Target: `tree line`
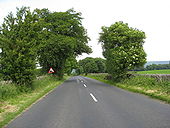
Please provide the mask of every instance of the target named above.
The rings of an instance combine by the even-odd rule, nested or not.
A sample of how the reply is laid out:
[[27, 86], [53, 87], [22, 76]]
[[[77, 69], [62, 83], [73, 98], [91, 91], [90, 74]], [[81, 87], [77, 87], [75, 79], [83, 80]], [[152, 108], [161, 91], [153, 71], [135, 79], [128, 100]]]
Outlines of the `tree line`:
[[106, 71], [106, 60], [101, 58], [97, 58], [87, 57], [86, 58], [81, 60], [78, 62], [79, 64], [78, 72], [79, 74], [84, 73], [87, 75], [89, 73], [105, 73]]
[[102, 27], [102, 31], [100, 34], [99, 41], [102, 45], [103, 51], [103, 55], [106, 59], [106, 65], [108, 73], [111, 74], [113, 80], [118, 81], [127, 77], [127, 72], [130, 70], [134, 69], [134, 68], [143, 66], [146, 62], [146, 54], [143, 48], [144, 40], [146, 37], [144, 32], [135, 28], [129, 27], [129, 25], [120, 21], [121, 22], [116, 22], [109, 27], [105, 27], [105, 26]]
[[[146, 62], [146, 54], [143, 48], [144, 40], [146, 37], [144, 32], [135, 28], [129, 27], [128, 23], [124, 23], [122, 21], [116, 22], [115, 23], [108, 27], [104, 26], [101, 27], [102, 31], [99, 35], [99, 43], [101, 43], [103, 51], [103, 55], [106, 59], [102, 62], [105, 68], [105, 70], [101, 72], [105, 72], [109, 73], [114, 81], [118, 81], [123, 79], [127, 77], [128, 76], [127, 74], [129, 70], [133, 70], [137, 68], [143, 67], [143, 66]], [[80, 60], [79, 62], [80, 66], [82, 66], [85, 73], [97, 73], [98, 71], [98, 67], [95, 63], [95, 59], [89, 58], [85, 58], [84, 60]]]
[[87, 35], [86, 29], [82, 25], [82, 20], [81, 13], [75, 11], [71, 9], [65, 12], [52, 12], [47, 9], [36, 9], [31, 12], [29, 7], [23, 7], [17, 9], [15, 16], [12, 12], [5, 18], [3, 23], [0, 27], [0, 46], [1, 50], [0, 57], [0, 66], [1, 70], [0, 71], [1, 75], [4, 80], [10, 80], [18, 85], [24, 85], [31, 86], [32, 82], [35, 77], [35, 73], [34, 72], [36, 68], [36, 63], [38, 62], [42, 68], [43, 72], [47, 72], [51, 67], [55, 70], [54, 75], [56, 75], [62, 79], [66, 64], [66, 62], [71, 58], [75, 59], [75, 57], [84, 53], [91, 53], [92, 51], [90, 47], [87, 44], [90, 39]]
[[170, 64], [150, 64], [152, 65], [147, 65], [145, 68], [144, 66], [142, 67], [135, 68], [134, 71], [141, 71], [154, 70], [159, 70], [166, 69], [170, 69]]
[[107, 72], [112, 75], [113, 80], [118, 80], [126, 78], [127, 72], [136, 68], [142, 67], [146, 62], [146, 54], [143, 48], [144, 40], [146, 37], [144, 32], [135, 28], [130, 27], [127, 23], [120, 22], [116, 22], [108, 27], [105, 26], [101, 27], [102, 31], [99, 35], [99, 42], [102, 46], [104, 59], [98, 58], [93, 58], [89, 57], [84, 59], [77, 62], [76, 57], [84, 53], [91, 53], [92, 49], [88, 46], [88, 42], [90, 39], [87, 35], [86, 29], [83, 27], [81, 13], [74, 11], [72, 8], [65, 12], [52, 12], [47, 9], [36, 9], [31, 12], [29, 7], [23, 7], [17, 9], [15, 16], [12, 12], [5, 18], [3, 23], [0, 27], [0, 46], [1, 50], [0, 57], [0, 74], [4, 80], [10, 80], [18, 85], [24, 85], [31, 86], [33, 80], [35, 76], [36, 63], [40, 64], [43, 72], [47, 73], [50, 68], [53, 68], [54, 72], [53, 74], [57, 76], [61, 79], [64, 73], [70, 74], [73, 69], [77, 69], [78, 74], [83, 73], [100, 73]]

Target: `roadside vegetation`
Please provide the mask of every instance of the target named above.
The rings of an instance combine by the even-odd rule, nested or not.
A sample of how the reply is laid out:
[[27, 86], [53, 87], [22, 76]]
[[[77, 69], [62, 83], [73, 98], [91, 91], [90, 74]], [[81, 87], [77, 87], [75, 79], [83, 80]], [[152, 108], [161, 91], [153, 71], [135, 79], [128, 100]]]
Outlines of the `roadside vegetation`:
[[143, 48], [144, 43], [145, 41], [144, 40], [146, 37], [144, 32], [135, 28], [130, 27], [127, 23], [123, 23], [122, 21], [118, 22], [115, 22], [115, 23], [108, 27], [104, 26], [101, 28], [102, 30], [101, 34], [100, 32], [99, 43], [101, 43], [103, 50], [103, 55], [106, 59], [106, 63], [107, 71], [112, 77], [112, 80], [117, 81], [124, 79], [125, 79], [129, 70], [133, 70], [135, 67], [139, 67], [143, 66], [146, 62], [146, 54]]
[[97, 58], [87, 57], [85, 59], [79, 60], [78, 65], [79, 63], [78, 73], [80, 74], [85, 73], [87, 75], [89, 73], [105, 73], [106, 71], [106, 60], [101, 58]]
[[59, 80], [54, 76], [49, 75], [45, 75], [37, 77], [37, 79], [33, 81], [33, 84], [32, 89], [25, 89], [24, 85], [18, 88], [18, 86], [11, 83], [2, 83], [1, 81], [0, 88], [0, 128], [2, 127], [19, 114], [27, 108], [33, 103], [37, 101], [40, 98], [55, 88], [59, 85], [64, 81], [69, 78], [68, 76], [64, 76], [64, 79], [60, 80]]
[[[20, 7], [22, 8], [17, 8], [16, 13], [11, 13], [5, 18], [3, 23], [0, 27], [0, 79], [0, 127], [7, 123], [38, 99], [63, 82], [63, 81], [69, 77], [63, 75], [67, 73], [68, 75], [73, 74], [78, 75], [83, 73], [88, 76], [110, 84], [113, 84], [119, 87], [149, 95], [170, 103], [169, 97], [170, 93], [170, 82], [163, 80], [160, 81], [154, 78], [143, 76], [129, 76], [128, 74], [130, 70], [140, 69], [146, 62], [146, 54], [143, 48], [144, 40], [146, 37], [144, 32], [135, 28], [129, 27], [128, 23], [123, 23], [122, 21], [116, 22], [109, 27], [103, 26], [100, 34], [99, 35], [99, 43], [101, 43], [103, 50], [103, 55], [106, 59], [88, 57], [77, 62], [76, 57], [85, 53], [89, 54], [93, 51], [88, 45], [89, 38], [86, 29], [83, 27], [82, 22], [81, 12], [77, 12], [72, 9], [70, 9], [64, 12], [52, 12], [47, 9], [36, 9], [31, 11], [29, 7]], [[161, 69], [168, 69], [170, 65], [161, 65], [157, 66], [154, 65], [146, 67], [150, 70], [158, 68]], [[52, 68], [54, 71], [51, 75], [47, 75], [48, 70]], [[36, 69], [37, 64], [43, 69], [41, 70]], [[97, 74], [88, 74], [90, 73], [99, 73]], [[139, 72], [140, 75], [143, 72]]]
[[[46, 8], [42, 9], [36, 9], [32, 10], [28, 7], [23, 7], [19, 8], [16, 8], [16, 13], [11, 12], [5, 17], [3, 22], [0, 26], [0, 127], [1, 127], [16, 116], [33, 103], [38, 99], [63, 82], [67, 77], [63, 74], [70, 74], [73, 69], [77, 68], [77, 62], [76, 57], [84, 53], [91, 53], [92, 49], [88, 46], [88, 42], [90, 39], [87, 35], [86, 29], [83, 27], [81, 13], [70, 9], [64, 12], [52, 12]], [[46, 73], [52, 68], [54, 72], [51, 72], [50, 76]], [[36, 69], [38, 64], [41, 70]]]
[[155, 70], [165, 70], [170, 69], [170, 64], [150, 64], [152, 65], [148, 65], [145, 67], [143, 66], [134, 68], [133, 71], [142, 71]]
[[16, 13], [10, 13], [4, 18], [4, 22], [0, 26], [0, 56], [1, 60], [0, 63], [1, 67], [0, 74], [3, 80], [11, 81], [13, 83], [19, 85], [24, 85], [31, 88], [33, 80], [35, 79], [35, 71], [37, 62], [41, 66], [44, 73], [47, 73], [50, 68], [54, 69], [53, 75], [55, 75], [62, 79], [67, 66], [69, 60], [73, 61], [72, 60], [83, 53], [91, 53], [92, 51], [87, 42], [91, 39], [87, 35], [86, 29], [83, 27], [81, 13], [70, 9], [64, 12], [52, 12], [47, 9], [34, 9], [32, 12], [29, 7], [20, 7], [22, 8], [17, 8]]
[[170, 103], [170, 81], [165, 81], [167, 80], [161, 81], [160, 81], [155, 78], [150, 77], [146, 76], [133, 76], [131, 77], [118, 82], [117, 82], [110, 80], [110, 79], [109, 75], [105, 73], [106, 74], [88, 74], [87, 77], [89, 77], [106, 83], [112, 85], [125, 89], [131, 91], [147, 95], [153, 98], [155, 98], [163, 101], [167, 103]]
[[[101, 27], [102, 31], [100, 34], [99, 41], [102, 45], [103, 51], [103, 56], [107, 59], [105, 60], [106, 72], [108, 73], [103, 73], [85, 72], [86, 77], [90, 77], [109, 84], [135, 92], [138, 92], [164, 101], [168, 103], [170, 103], [170, 81], [159, 76], [155, 75], [154, 77], [150, 75], [139, 75], [142, 74], [169, 74], [169, 70], [161, 70], [159, 71], [154, 69], [167, 69], [169, 68], [169, 64], [165, 65], [150, 65], [145, 68], [144, 69], [144, 65], [146, 62], [146, 54], [143, 48], [144, 40], [146, 37], [144, 32], [135, 28], [129, 27], [127, 23], [119, 22], [115, 22], [115, 23], [108, 27], [103, 26], [102, 29]], [[146, 70], [145, 69], [149, 70], [153, 70], [155, 71], [133, 72], [135, 71]], [[90, 65], [85, 68], [89, 69], [92, 64], [88, 64]], [[94, 73], [95, 74], [90, 74], [90, 73]], [[136, 75], [133, 74], [138, 74]]]

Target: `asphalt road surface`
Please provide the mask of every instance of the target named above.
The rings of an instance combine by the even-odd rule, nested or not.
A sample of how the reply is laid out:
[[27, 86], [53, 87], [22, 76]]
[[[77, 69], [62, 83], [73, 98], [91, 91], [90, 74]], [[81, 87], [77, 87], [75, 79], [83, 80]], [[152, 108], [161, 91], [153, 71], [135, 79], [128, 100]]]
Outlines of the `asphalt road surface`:
[[7, 128], [170, 128], [170, 105], [161, 102], [157, 100], [151, 99], [146, 96], [126, 91], [113, 86], [108, 85], [93, 79], [88, 78], [79, 76], [75, 76], [66, 81], [60, 86], [50, 93], [45, 97], [35, 104], [29, 109], [14, 120], [9, 124], [8, 124]]

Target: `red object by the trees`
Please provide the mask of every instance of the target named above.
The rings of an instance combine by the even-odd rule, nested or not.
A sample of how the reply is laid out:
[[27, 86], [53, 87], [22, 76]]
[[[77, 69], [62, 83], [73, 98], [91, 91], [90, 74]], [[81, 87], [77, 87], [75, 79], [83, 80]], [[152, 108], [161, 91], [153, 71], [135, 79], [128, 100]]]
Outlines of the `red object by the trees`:
[[54, 73], [55, 72], [52, 67], [51, 67], [48, 72], [49, 73]]

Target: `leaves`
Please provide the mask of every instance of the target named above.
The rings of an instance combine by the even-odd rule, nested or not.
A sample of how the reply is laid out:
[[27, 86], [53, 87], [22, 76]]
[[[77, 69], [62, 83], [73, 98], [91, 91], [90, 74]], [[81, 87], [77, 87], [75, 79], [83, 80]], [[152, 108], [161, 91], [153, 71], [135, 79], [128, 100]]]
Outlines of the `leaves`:
[[137, 29], [131, 28], [127, 25], [129, 24], [125, 24], [122, 22], [116, 22], [116, 23], [112, 25], [109, 27], [102, 27], [102, 33], [100, 33], [99, 43], [100, 42], [101, 42], [103, 49], [103, 54], [106, 59], [107, 70], [111, 75], [112, 73], [113, 78], [117, 79], [118, 78], [123, 78], [126, 74], [128, 70], [133, 69], [136, 67], [139, 67], [145, 64], [146, 62], [146, 54], [143, 49], [143, 46], [145, 37], [145, 33]]
[[89, 40], [85, 29], [82, 25], [81, 20], [81, 13], [78, 13], [72, 9], [65, 12], [51, 12], [47, 9], [35, 9], [32, 13], [28, 7], [21, 7], [23, 8], [18, 8], [15, 17], [11, 12], [4, 20], [4, 22], [0, 28], [0, 48], [2, 49], [2, 53], [0, 53], [1, 58], [0, 62], [1, 66], [1, 73], [5, 80], [13, 80], [11, 81], [20, 85], [22, 84], [27, 85], [31, 85], [34, 75], [35, 66], [37, 61], [46, 73], [51, 66], [55, 70], [55, 74], [62, 78], [64, 72], [65, 65], [69, 58], [74, 58], [78, 55], [80, 55], [83, 53], [88, 53], [92, 52], [90, 47], [87, 44]]
[[[15, 17], [11, 12], [7, 17], [6, 17], [3, 24], [2, 25], [1, 36], [1, 46], [0, 44], [2, 51], [0, 64], [1, 62], [1, 73], [3, 74], [3, 78], [6, 80], [11, 80], [15, 83], [21, 85], [27, 85], [31, 84], [34, 77], [34, 73], [33, 72], [35, 68], [35, 61], [36, 55], [34, 47], [33, 47], [36, 43], [37, 38], [36, 40], [35, 33], [37, 33], [33, 31], [34, 27], [32, 27], [34, 23], [32, 15], [28, 7], [22, 7], [21, 9], [17, 8], [17, 12]], [[34, 33], [34, 36], [32, 36], [32, 33]]]
[[[76, 56], [81, 54], [85, 52], [86, 53], [90, 53], [91, 51], [90, 47], [87, 44], [87, 43], [89, 39], [84, 28], [81, 23], [81, 14], [77, 13], [73, 10], [71, 9], [65, 12], [54, 12], [52, 13], [47, 10], [36, 10], [41, 18], [42, 16], [43, 18], [43, 33], [42, 39], [44, 43], [41, 47], [38, 52], [38, 59], [45, 72], [47, 72], [51, 66], [52, 67], [53, 67], [55, 71], [55, 74], [61, 77], [62, 77], [64, 69], [66, 66], [66, 61], [69, 61], [69, 58], [75, 58]], [[47, 11], [47, 13], [43, 12]]]
[[106, 70], [105, 60], [101, 58], [97, 58], [87, 57], [84, 59], [79, 61], [79, 65], [83, 68], [85, 74], [86, 72], [86, 74], [89, 73], [104, 73]]

